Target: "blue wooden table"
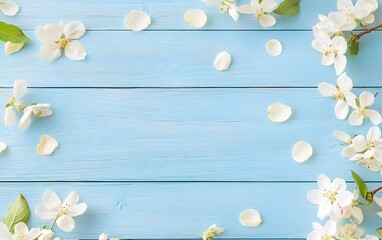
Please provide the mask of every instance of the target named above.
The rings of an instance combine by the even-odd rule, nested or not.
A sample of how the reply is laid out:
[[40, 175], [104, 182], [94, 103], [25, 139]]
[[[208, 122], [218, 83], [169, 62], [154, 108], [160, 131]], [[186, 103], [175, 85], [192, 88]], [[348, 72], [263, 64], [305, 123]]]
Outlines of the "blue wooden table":
[[[221, 16], [217, 10], [197, 0], [130, 1], [114, 0], [102, 1], [18, 0], [21, 10], [17, 17], [1, 17], [2, 21], [19, 25], [32, 40], [21, 52], [10, 56], [0, 55], [0, 76], [2, 89], [10, 92], [14, 79], [26, 79], [32, 89], [28, 90], [25, 100], [51, 103], [54, 113], [52, 117], [35, 121], [29, 130], [21, 132], [16, 128], [0, 127], [0, 139], [9, 145], [8, 151], [0, 157], [0, 176], [1, 216], [20, 192], [24, 194], [32, 209], [41, 202], [45, 189], [52, 189], [62, 197], [75, 190], [79, 192], [81, 201], [88, 203], [88, 212], [77, 219], [76, 231], [59, 236], [66, 238], [96, 239], [104, 231], [110, 236], [128, 239], [195, 239], [202, 235], [201, 230], [215, 223], [227, 229], [221, 238], [304, 238], [311, 230], [311, 222], [316, 221], [316, 207], [308, 202], [306, 195], [309, 190], [315, 188], [319, 173], [324, 173], [332, 178], [341, 177], [351, 182], [350, 169], [354, 169], [368, 181], [374, 181], [375, 186], [380, 185], [381, 177], [379, 173], [372, 173], [340, 156], [341, 148], [332, 136], [332, 129], [365, 134], [370, 124], [359, 127], [350, 127], [348, 122], [336, 120], [333, 110], [333, 102], [320, 96], [316, 88], [321, 81], [336, 82], [334, 68], [320, 65], [321, 54], [311, 49], [312, 27], [317, 21], [318, 12], [325, 14], [337, 8], [335, 0], [302, 1], [300, 14], [292, 18], [277, 17], [277, 23], [273, 28], [265, 30], [248, 16], [242, 16], [236, 24], [227, 16]], [[81, 20], [88, 30], [81, 42], [89, 53], [85, 61], [74, 62], [64, 58], [49, 64], [38, 59], [39, 43], [34, 34], [35, 26], [61, 21]], [[349, 57], [346, 73], [353, 79], [358, 94], [365, 88], [373, 92], [381, 91], [381, 31], [363, 37], [358, 57]], [[152, 17], [152, 24], [148, 30], [141, 32], [131, 32], [124, 28], [123, 21], [127, 13], [135, 9], [145, 10]], [[266, 108], [273, 102], [282, 102], [292, 107], [294, 116], [287, 123], [277, 124], [268, 120]], [[314, 150], [314, 158], [300, 165], [291, 159], [292, 144], [300, 140], [310, 141]], [[184, 23], [183, 13], [192, 8], [204, 9], [209, 18], [207, 26], [200, 30], [194, 30]], [[41, 157], [35, 151], [40, 135], [46, 133], [53, 135], [61, 144], [52, 157]], [[264, 222], [259, 228], [245, 228], [239, 224], [239, 213], [248, 208], [255, 208], [261, 212]], [[221, 51], [230, 51], [234, 60], [227, 72], [217, 72], [213, 65], [214, 58]], [[280, 40], [285, 48], [283, 54], [275, 59], [265, 52], [265, 42], [273, 38]], [[363, 225], [370, 231], [382, 225], [382, 221], [375, 214], [368, 214]], [[33, 215], [29, 223], [36, 225], [44, 223]], [[375, 109], [382, 111], [382, 101], [377, 97]], [[381, 12], [377, 12], [376, 24], [382, 21]], [[1, 99], [0, 103], [5, 105], [6, 99]]]

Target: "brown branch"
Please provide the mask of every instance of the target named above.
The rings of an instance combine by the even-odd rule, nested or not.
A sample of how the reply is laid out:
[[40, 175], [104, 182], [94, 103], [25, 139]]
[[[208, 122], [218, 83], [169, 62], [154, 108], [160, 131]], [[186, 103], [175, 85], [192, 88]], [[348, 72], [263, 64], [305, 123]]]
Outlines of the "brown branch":
[[371, 28], [366, 29], [358, 34], [353, 35], [350, 39], [349, 41], [351, 41], [349, 42], [355, 41], [361, 38], [362, 36], [371, 32], [382, 27], [382, 24], [378, 24], [380, 25], [377, 25]]
[[381, 186], [376, 189], [370, 192], [370, 193], [373, 197], [378, 191], [382, 190], [382, 186]]

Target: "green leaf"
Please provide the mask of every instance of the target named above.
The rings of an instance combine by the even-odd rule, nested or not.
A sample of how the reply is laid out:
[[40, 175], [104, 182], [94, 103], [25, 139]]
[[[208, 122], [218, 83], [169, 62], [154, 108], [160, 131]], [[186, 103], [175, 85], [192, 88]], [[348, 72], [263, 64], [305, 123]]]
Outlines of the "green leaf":
[[5, 106], [6, 108], [12, 106], [12, 103], [7, 103]]
[[10, 232], [13, 233], [14, 231], [14, 227], [17, 223], [22, 222], [26, 222], [29, 218], [30, 214], [30, 210], [28, 204], [23, 195], [19, 194], [19, 195], [16, 201], [11, 205], [3, 219], [3, 221], [7, 226]]
[[23, 32], [20, 28], [14, 25], [5, 23], [0, 21], [0, 40], [4, 42], [9, 42], [7, 41], [14, 43], [23, 43], [31, 41]]
[[382, 237], [382, 228], [378, 228], [377, 230], [376, 228], [376, 232], [379, 238], [381, 239]]
[[300, 10], [300, 1], [302, 0], [283, 0], [279, 5], [273, 12], [276, 14], [283, 16], [293, 16], [297, 14]]
[[351, 55], [357, 55], [359, 51], [359, 42], [357, 41], [352, 41], [351, 43], [350, 41], [348, 48]]
[[362, 178], [357, 174], [353, 171], [350, 172], [352, 172], [352, 176], [356, 184], [361, 196], [366, 200], [368, 200], [367, 198], [368, 190], [367, 186]]

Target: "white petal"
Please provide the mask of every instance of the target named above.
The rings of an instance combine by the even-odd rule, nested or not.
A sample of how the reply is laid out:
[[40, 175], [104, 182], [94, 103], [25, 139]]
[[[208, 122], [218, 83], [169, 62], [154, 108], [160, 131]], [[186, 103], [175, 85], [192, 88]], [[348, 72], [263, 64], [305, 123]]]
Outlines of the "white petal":
[[331, 183], [331, 181], [329, 177], [324, 174], [320, 174], [317, 180], [317, 183], [320, 189], [325, 189], [330, 187]]
[[21, 222], [17, 223], [14, 227], [15, 236], [16, 236], [20, 234], [27, 234], [29, 232], [28, 229], [27, 225], [23, 222]]
[[318, 85], [318, 89], [321, 95], [327, 97], [331, 97], [338, 92], [337, 91], [337, 90], [335, 86], [331, 84], [324, 82], [323, 82]]
[[309, 191], [307, 195], [308, 200], [312, 203], [315, 204], [320, 204], [322, 197], [322, 191], [321, 193], [320, 189], [315, 189], [310, 191]]
[[57, 226], [62, 230], [66, 232], [71, 232], [75, 227], [75, 222], [73, 218], [69, 216], [65, 215], [63, 215], [57, 219]]
[[332, 133], [335, 138], [342, 142], [344, 142], [348, 143], [351, 138], [351, 136], [345, 132], [338, 130], [334, 130]]
[[344, 92], [347, 92], [352, 90], [353, 86], [352, 80], [345, 74], [347, 73], [343, 73], [338, 77], [337, 82], [338, 87]]
[[239, 16], [239, 11], [238, 13], [237, 8], [233, 7], [231, 7], [228, 11], [229, 14], [235, 22], [238, 20]]
[[35, 31], [35, 33], [37, 37], [41, 42], [46, 43], [53, 43], [58, 40], [62, 37], [65, 26], [66, 25], [62, 22], [57, 22], [59, 23], [48, 24], [43, 27], [42, 26], [38, 26]]
[[238, 11], [243, 14], [256, 14], [257, 12], [255, 8], [251, 5], [245, 4], [246, 5], [242, 5], [238, 7]]
[[40, 155], [45, 156], [51, 155], [58, 145], [58, 143], [55, 139], [48, 135], [42, 135], [40, 139], [40, 143], [38, 145], [36, 150]]
[[4, 151], [7, 147], [7, 145], [5, 143], [1, 142], [0, 143], [0, 153]]
[[341, 54], [339, 54], [335, 57], [334, 61], [334, 65], [336, 73], [336, 75], [340, 75], [345, 69], [347, 62], [346, 56]]
[[44, 205], [38, 205], [35, 210], [35, 213], [40, 219], [45, 220], [54, 220], [56, 217], [58, 213], [58, 209], [57, 211], [47, 209]]
[[79, 195], [78, 193], [74, 191], [75, 192], [71, 192], [66, 198], [63, 203], [63, 205], [65, 205], [74, 206], [79, 200]]
[[226, 51], [219, 53], [216, 57], [214, 63], [215, 69], [219, 71], [223, 71], [227, 70], [230, 66], [232, 60], [231, 55], [227, 52]]
[[306, 142], [302, 141], [298, 141], [293, 147], [292, 154], [292, 158], [297, 162], [301, 163], [305, 161], [311, 157], [313, 153], [313, 150], [310, 144]]
[[78, 204], [74, 206], [69, 209], [69, 213], [68, 214], [73, 217], [75, 217], [83, 214], [87, 209], [87, 205], [85, 203], [82, 203]]
[[246, 209], [248, 210], [244, 210], [240, 215], [240, 218], [239, 218], [241, 225], [245, 226], [246, 227], [258, 227], [262, 222], [262, 218], [260, 214], [257, 210], [253, 209]]
[[65, 37], [70, 40], [74, 39], [78, 39], [82, 37], [85, 33], [85, 27], [82, 22], [78, 21], [73, 21], [71, 22], [70, 22], [65, 26], [64, 31]]
[[363, 91], [360, 95], [359, 97], [360, 105], [363, 109], [363, 107], [368, 107], [372, 105], [374, 103], [375, 99], [374, 95], [372, 93], [365, 91]]
[[133, 10], [127, 15], [125, 19], [124, 24], [125, 27], [134, 31], [140, 31], [145, 29], [151, 24], [151, 20], [150, 16], [146, 13], [142, 11], [138, 10]]
[[30, 126], [31, 122], [31, 117], [32, 109], [30, 107], [26, 107], [24, 110], [24, 113], [19, 122], [19, 129], [21, 130], [25, 130]]
[[85, 59], [87, 52], [86, 51], [79, 41], [75, 40], [71, 40], [68, 45], [65, 49], [65, 54], [68, 58], [72, 60], [79, 61]]
[[52, 210], [56, 210], [61, 207], [61, 201], [59, 197], [58, 197], [56, 193], [51, 190], [46, 190], [44, 194], [43, 199], [44, 206], [48, 209]]
[[2, 238], [2, 240], [13, 240], [13, 236], [12, 235], [9, 231], [7, 226], [2, 222], [0, 222], [0, 235]]
[[27, 87], [27, 82], [24, 80], [15, 80], [13, 87], [13, 94], [16, 99], [21, 98], [26, 93]]
[[10, 16], [14, 16], [18, 13], [19, 9], [19, 7], [15, 2], [9, 1], [3, 1], [1, 2], [0, 3], [0, 9], [5, 15]]
[[342, 120], [346, 118], [348, 114], [349, 110], [349, 106], [346, 101], [342, 100], [338, 100], [335, 106], [335, 114], [337, 118], [338, 119]]
[[202, 28], [205, 24], [207, 21], [207, 17], [204, 11], [199, 9], [190, 9], [192, 10], [188, 10], [184, 15], [184, 19], [186, 23], [192, 27], [197, 28]]
[[266, 44], [266, 50], [268, 54], [274, 57], [282, 55], [281, 54], [283, 49], [281, 43], [276, 39], [270, 39]]
[[352, 112], [349, 117], [349, 121], [350, 125], [354, 126], [358, 126], [362, 125], [362, 124], [364, 120], [364, 116], [357, 114], [357, 110], [356, 110]]
[[17, 52], [21, 50], [21, 49], [24, 45], [24, 43], [13, 43], [8, 41], [8, 42], [5, 43], [4, 48], [4, 52], [9, 55]]
[[369, 118], [371, 122], [375, 125], [379, 125], [382, 121], [382, 117], [380, 113], [378, 111], [374, 110], [366, 110], [366, 114]]
[[358, 207], [353, 207], [352, 210], [352, 218], [351, 218], [354, 223], [358, 225], [362, 223], [363, 219], [363, 214], [362, 210]]
[[349, 157], [349, 158], [354, 156], [358, 151], [357, 150], [353, 145], [350, 145], [346, 147], [342, 150], [341, 155], [341, 156], [345, 157]]
[[61, 50], [58, 44], [54, 42], [50, 43], [47, 43], [42, 45], [40, 49], [39, 56], [42, 60], [49, 62], [56, 60], [61, 57]]
[[317, 217], [322, 220], [324, 218], [329, 215], [332, 207], [332, 205], [329, 199], [324, 200], [326, 201], [321, 202], [321, 204], [319, 206], [317, 213]]
[[14, 122], [16, 118], [16, 114], [13, 109], [13, 107], [7, 107], [5, 110], [5, 116], [4, 120], [5, 126], [9, 127], [9, 126], [13, 125]]
[[223, 0], [202, 0], [203, 2], [209, 5], [220, 5], [222, 1]]
[[273, 12], [278, 6], [278, 4], [272, 0], [262, 0], [261, 3], [264, 12]]
[[99, 236], [99, 240], [107, 240], [108, 238], [108, 236], [104, 233], [103, 233]]
[[35, 104], [37, 105], [32, 105], [31, 108], [35, 116], [41, 118], [46, 117], [52, 115], [53, 111], [50, 108], [50, 104]]
[[261, 25], [265, 28], [271, 27], [272, 26], [276, 23], [276, 19], [271, 15], [268, 14], [266, 15], [260, 19], [259, 20], [260, 25]]
[[271, 104], [267, 109], [268, 117], [272, 122], [284, 122], [289, 119], [292, 114], [292, 111], [290, 107], [281, 103], [273, 103], [275, 104]]

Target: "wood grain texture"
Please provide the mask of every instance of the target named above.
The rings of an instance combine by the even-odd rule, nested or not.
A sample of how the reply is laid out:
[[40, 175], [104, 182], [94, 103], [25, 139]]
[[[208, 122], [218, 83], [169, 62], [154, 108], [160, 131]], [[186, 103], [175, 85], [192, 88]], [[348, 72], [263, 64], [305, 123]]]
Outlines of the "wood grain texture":
[[[5, 129], [0, 139], [9, 144], [9, 149], [2, 157], [0, 164], [0, 179], [8, 181], [61, 180], [111, 181], [116, 180], [143, 180], [230, 181], [234, 180], [263, 181], [316, 181], [317, 169], [323, 172], [351, 180], [350, 169], [354, 169], [365, 175], [367, 180], [380, 180], [380, 173], [370, 173], [339, 155], [343, 147], [332, 135], [332, 130], [343, 130], [353, 134], [366, 134], [370, 122], [361, 127], [350, 127], [348, 122], [336, 120], [333, 112], [334, 102], [329, 98], [321, 97], [316, 89], [30, 89], [24, 100], [28, 102], [35, 101], [50, 102], [54, 110], [52, 117], [35, 121], [29, 130], [21, 133], [17, 128]], [[291, 106], [293, 110], [293, 118], [285, 123], [273, 123], [267, 118], [267, 106], [275, 102], [282, 102]], [[314, 158], [303, 164], [298, 164], [291, 159], [291, 151], [293, 144], [301, 139], [310, 142], [314, 149]], [[36, 154], [35, 149], [41, 134], [50, 134], [59, 141], [60, 146], [53, 156], [44, 158]], [[382, 102], [377, 100], [375, 109], [382, 110]], [[367, 89], [377, 93], [381, 89]]]
[[[295, 86], [314, 87], [323, 81], [335, 82], [336, 78], [333, 66], [327, 67], [320, 64], [322, 54], [316, 51], [310, 46], [314, 35], [310, 32], [198, 32], [116, 32], [88, 32], [81, 40], [89, 55], [85, 61], [77, 62], [68, 60], [64, 57], [53, 63], [44, 62], [38, 58], [40, 44], [32, 32], [27, 32], [34, 40], [23, 51], [12, 56], [0, 55], [0, 61], [4, 64], [0, 70], [0, 78], [2, 86], [12, 86], [14, 79], [27, 79], [30, 86], [39, 87], [245, 87], [250, 86], [254, 87]], [[378, 40], [382, 37], [382, 31], [364, 37], [361, 44], [361, 50], [358, 56], [348, 56], [347, 72], [357, 86], [381, 86], [379, 70], [379, 62], [375, 60], [382, 47]], [[228, 72], [217, 72], [213, 65], [216, 55], [223, 50], [231, 53], [233, 62]], [[284, 47], [284, 53], [279, 57], [275, 58], [268, 55], [265, 50], [265, 42], [273, 38], [279, 39]]]
[[[149, 30], [161, 30], [165, 29], [178, 30], [189, 30], [191, 29], [184, 21], [183, 15], [187, 10], [195, 8], [203, 9], [206, 13], [208, 17], [208, 24], [202, 30], [265, 30], [257, 22], [253, 21], [250, 15], [242, 15], [237, 24], [227, 15], [222, 17], [217, 7], [205, 5], [201, 0], [163, 0], [159, 1], [141, 0], [130, 0], [126, 1], [116, 0], [103, 1], [85, 0], [78, 1], [42, 0], [34, 0], [33, 2], [26, 0], [18, 0], [21, 10], [17, 17], [4, 17], [6, 20], [19, 25], [25, 29], [35, 29], [36, 25], [43, 25], [51, 22], [81, 20], [85, 24], [88, 29], [95, 30], [126, 30], [123, 25], [124, 18], [130, 11], [135, 9], [147, 11], [153, 20]], [[318, 20], [318, 13], [326, 14], [336, 9], [336, 2], [331, 0], [320, 0], [320, 4], [312, 4], [313, 2], [308, 0], [304, 0], [301, 4], [302, 11], [295, 17], [281, 17], [277, 16], [277, 24], [270, 29], [289, 29], [293, 30], [310, 29]], [[249, 1], [240, 0], [238, 5], [247, 4]]]
[[[88, 203], [88, 209], [85, 214], [77, 218], [75, 230], [71, 233], [57, 235], [65, 239], [71, 238], [96, 239], [101, 232], [124, 239], [170, 239], [179, 238], [195, 239], [202, 235], [201, 230], [215, 224], [225, 227], [226, 231], [221, 238], [260, 238], [304, 238], [312, 230], [311, 222], [319, 220], [316, 216], [317, 206], [308, 202], [306, 195], [309, 190], [317, 187], [316, 183], [96, 183], [1, 183], [0, 188], [0, 193], [2, 197], [1, 216], [6, 210], [6, 206], [15, 200], [19, 192], [23, 192], [29, 201], [32, 211], [37, 205], [42, 203], [42, 196], [46, 188], [54, 190], [63, 198], [75, 189], [80, 195], [80, 201]], [[240, 225], [239, 216], [242, 211], [249, 208], [255, 208], [261, 212], [264, 222], [259, 228], [246, 228]], [[380, 219], [375, 213], [375, 208], [368, 209], [363, 225], [371, 234], [380, 224]], [[31, 227], [43, 224], [51, 225], [49, 221], [41, 221], [34, 214], [30, 222]], [[377, 187], [381, 183], [373, 183], [370, 187]], [[293, 221], [287, 219], [288, 216], [293, 216]], [[355, 188], [352, 184], [348, 188]]]

